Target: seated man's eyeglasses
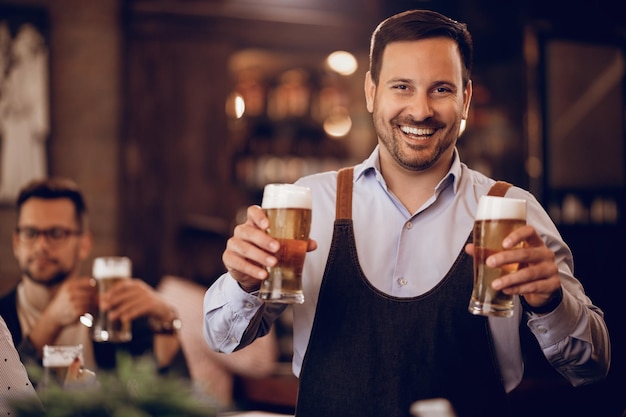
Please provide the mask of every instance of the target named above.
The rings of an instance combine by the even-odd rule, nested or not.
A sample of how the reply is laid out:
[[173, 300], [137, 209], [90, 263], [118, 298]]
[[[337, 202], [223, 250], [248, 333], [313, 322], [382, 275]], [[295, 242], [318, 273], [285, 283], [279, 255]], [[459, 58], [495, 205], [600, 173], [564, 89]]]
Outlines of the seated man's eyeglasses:
[[31, 244], [35, 242], [40, 235], [44, 236], [47, 242], [52, 245], [61, 243], [71, 236], [77, 236], [82, 234], [82, 230], [76, 230], [60, 227], [55, 227], [47, 229], [40, 229], [32, 227], [20, 227], [16, 227], [16, 232], [23, 243]]

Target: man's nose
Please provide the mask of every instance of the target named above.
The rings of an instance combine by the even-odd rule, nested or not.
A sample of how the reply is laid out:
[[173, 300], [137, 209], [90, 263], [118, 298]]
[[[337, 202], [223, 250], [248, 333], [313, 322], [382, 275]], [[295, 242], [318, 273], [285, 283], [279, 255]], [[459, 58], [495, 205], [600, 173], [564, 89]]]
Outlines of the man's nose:
[[427, 92], [418, 92], [411, 97], [408, 107], [409, 112], [415, 120], [420, 121], [425, 120], [434, 116], [434, 112], [433, 105], [432, 101]]
[[39, 232], [37, 236], [35, 238], [33, 242], [33, 245], [39, 247], [46, 247], [46, 248], [50, 246], [50, 238], [43, 232]]

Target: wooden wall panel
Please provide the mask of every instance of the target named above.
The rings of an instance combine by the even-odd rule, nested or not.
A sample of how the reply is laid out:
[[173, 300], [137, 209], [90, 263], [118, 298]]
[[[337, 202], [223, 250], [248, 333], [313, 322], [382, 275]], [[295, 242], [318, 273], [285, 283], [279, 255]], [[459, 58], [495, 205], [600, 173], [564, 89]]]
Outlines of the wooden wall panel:
[[218, 42], [210, 40], [200, 42], [134, 39], [129, 42], [126, 121], [126, 133], [123, 143], [124, 173], [122, 245], [135, 262], [138, 272], [147, 280], [153, 282], [164, 274], [178, 274], [182, 272], [179, 246], [181, 233], [191, 219], [199, 217], [216, 217], [226, 221], [233, 216], [237, 199], [233, 194], [230, 178], [228, 138], [224, 109], [227, 92], [227, 48]]

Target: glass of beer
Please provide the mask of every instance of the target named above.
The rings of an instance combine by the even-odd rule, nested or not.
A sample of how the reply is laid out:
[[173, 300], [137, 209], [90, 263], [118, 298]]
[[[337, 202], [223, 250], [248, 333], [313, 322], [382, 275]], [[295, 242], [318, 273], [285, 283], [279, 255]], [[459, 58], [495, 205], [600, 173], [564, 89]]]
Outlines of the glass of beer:
[[77, 357], [84, 363], [83, 356], [83, 344], [76, 345], [44, 345], [42, 362], [44, 369], [43, 377], [42, 381], [38, 387], [38, 390], [45, 391], [52, 385], [63, 386], [66, 380], [69, 367]]
[[289, 184], [269, 184], [265, 186], [262, 202], [262, 206], [269, 220], [268, 234], [280, 242], [280, 249], [275, 255], [278, 261], [276, 265], [268, 268], [268, 278], [263, 281], [259, 294], [260, 298], [266, 302], [289, 303], [304, 303], [304, 297], [302, 287], [302, 270], [306, 254], [312, 217], [312, 197], [310, 188]]
[[504, 250], [502, 244], [504, 238], [516, 229], [526, 224], [526, 200], [492, 196], [481, 196], [479, 201], [473, 229], [474, 257], [474, 283], [470, 302], [468, 310], [473, 314], [511, 317], [513, 313], [513, 296], [505, 294], [492, 288], [492, 281], [517, 270], [519, 265], [517, 263], [504, 265], [494, 268], [487, 266], [485, 261], [491, 255]]
[[[94, 260], [93, 269], [93, 277], [96, 279], [98, 298], [102, 297], [111, 288], [116, 285], [121, 281], [131, 278], [131, 261], [128, 257], [115, 256], [99, 257]], [[121, 343], [130, 341], [132, 338], [131, 325], [130, 321], [125, 323], [118, 319], [113, 320], [109, 319], [108, 311], [102, 311], [98, 306], [93, 325], [93, 339], [98, 342], [108, 342]]]

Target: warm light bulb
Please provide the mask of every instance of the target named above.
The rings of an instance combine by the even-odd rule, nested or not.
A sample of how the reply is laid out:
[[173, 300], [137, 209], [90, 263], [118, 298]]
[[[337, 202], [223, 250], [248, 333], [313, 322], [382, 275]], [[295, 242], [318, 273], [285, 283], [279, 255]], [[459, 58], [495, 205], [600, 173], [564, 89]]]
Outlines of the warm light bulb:
[[242, 96], [240, 95], [236, 95], [235, 100], [235, 117], [238, 119], [242, 117], [245, 111], [245, 102]]
[[330, 136], [334, 138], [340, 138], [348, 134], [352, 127], [352, 121], [348, 113], [345, 109], [335, 109], [328, 118], [324, 121], [323, 126], [324, 131]]
[[349, 75], [353, 74], [356, 70], [358, 66], [356, 59], [351, 53], [344, 51], [336, 51], [327, 56], [327, 63], [331, 69], [342, 75]]
[[245, 103], [244, 99], [240, 94], [235, 92], [230, 94], [227, 100], [226, 105], [226, 114], [231, 117], [238, 119], [242, 118], [245, 112]]

